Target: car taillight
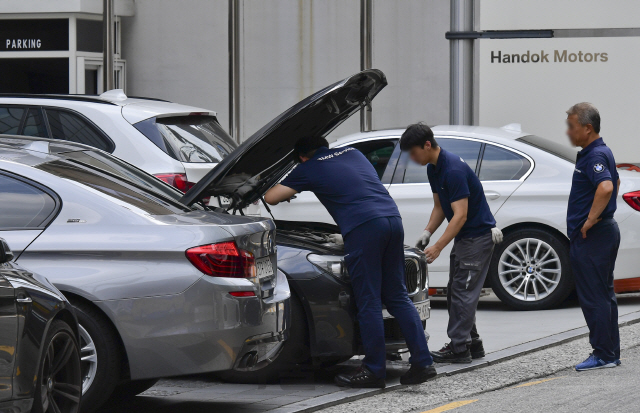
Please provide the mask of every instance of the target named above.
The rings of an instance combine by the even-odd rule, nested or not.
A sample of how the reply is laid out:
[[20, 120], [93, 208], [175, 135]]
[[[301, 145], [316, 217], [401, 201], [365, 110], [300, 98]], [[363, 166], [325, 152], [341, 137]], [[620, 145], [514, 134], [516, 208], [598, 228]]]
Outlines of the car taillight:
[[175, 173], [173, 174], [155, 174], [154, 176], [159, 179], [176, 188], [183, 192], [186, 192], [196, 184], [187, 180], [186, 174]]
[[631, 192], [624, 194], [623, 193], [623, 198], [627, 204], [637, 211], [640, 211], [640, 191], [633, 191], [635, 192]]
[[238, 248], [234, 241], [233, 241], [195, 247], [186, 251], [186, 256], [194, 266], [207, 275], [218, 277], [245, 278], [251, 278], [256, 276], [256, 270], [255, 259], [252, 253]]
[[233, 291], [228, 293], [231, 294], [229, 295], [236, 297], [256, 297], [255, 292], [251, 291]]

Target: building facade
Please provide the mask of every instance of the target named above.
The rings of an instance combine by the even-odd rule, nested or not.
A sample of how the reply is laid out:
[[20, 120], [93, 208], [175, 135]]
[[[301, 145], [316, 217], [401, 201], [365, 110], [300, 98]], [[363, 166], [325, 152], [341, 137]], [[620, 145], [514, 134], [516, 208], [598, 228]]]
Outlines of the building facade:
[[[241, 19], [240, 36], [240, 137], [245, 138], [290, 106], [315, 91], [360, 70], [360, 0], [240, 0]], [[229, 126], [229, 95], [228, 0], [115, 0], [115, 84], [129, 95], [155, 97], [214, 110], [225, 129]], [[102, 0], [21, 0], [0, 3], [0, 92], [23, 93], [79, 93], [98, 94], [102, 92]], [[373, 102], [373, 128], [395, 127], [418, 121], [434, 124], [447, 122], [449, 102], [449, 49], [444, 34], [449, 28], [449, 3], [445, 0], [407, 0], [403, 1], [373, 0], [373, 67], [384, 70], [390, 84]], [[359, 120], [355, 116], [336, 132], [336, 137], [359, 130]]]

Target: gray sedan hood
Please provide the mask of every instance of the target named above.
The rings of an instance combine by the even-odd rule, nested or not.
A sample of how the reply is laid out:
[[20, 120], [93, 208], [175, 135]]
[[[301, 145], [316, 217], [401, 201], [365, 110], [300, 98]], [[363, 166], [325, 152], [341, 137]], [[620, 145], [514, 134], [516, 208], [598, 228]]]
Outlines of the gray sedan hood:
[[292, 155], [293, 148], [299, 138], [310, 135], [325, 136], [374, 98], [387, 83], [385, 76], [381, 71], [373, 69], [363, 71], [327, 87], [301, 101], [284, 112], [255, 133], [238, 147], [235, 151], [225, 158], [184, 195], [180, 202], [190, 205], [208, 196], [223, 196], [231, 199], [229, 209], [241, 209], [260, 199], [268, 189], [281, 179], [293, 166], [296, 162]]

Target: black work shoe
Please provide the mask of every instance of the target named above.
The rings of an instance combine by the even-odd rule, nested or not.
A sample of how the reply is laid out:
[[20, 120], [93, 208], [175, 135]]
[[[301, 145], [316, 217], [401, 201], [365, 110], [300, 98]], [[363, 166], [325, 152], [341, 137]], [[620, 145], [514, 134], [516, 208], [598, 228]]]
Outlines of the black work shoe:
[[472, 359], [476, 359], [485, 357], [485, 352], [482, 339], [478, 338], [473, 338], [470, 347], [470, 351], [472, 358]]
[[432, 365], [425, 367], [418, 367], [412, 365], [407, 373], [401, 376], [400, 383], [404, 385], [411, 385], [423, 383], [437, 376], [436, 368]]
[[336, 384], [341, 387], [360, 388], [385, 388], [385, 380], [382, 378], [377, 378], [369, 369], [362, 365], [355, 374], [347, 374], [345, 373], [337, 375], [334, 380]]
[[435, 362], [442, 363], [472, 363], [472, 357], [469, 349], [468, 348], [464, 351], [458, 353], [454, 352], [449, 342], [441, 350], [437, 351], [432, 351], [431, 354]]

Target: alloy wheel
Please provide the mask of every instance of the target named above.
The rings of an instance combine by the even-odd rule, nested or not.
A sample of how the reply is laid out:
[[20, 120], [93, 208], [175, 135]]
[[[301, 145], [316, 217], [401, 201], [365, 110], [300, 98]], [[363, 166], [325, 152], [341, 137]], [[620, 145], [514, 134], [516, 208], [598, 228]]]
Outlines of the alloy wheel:
[[560, 281], [562, 273], [561, 261], [557, 252], [552, 246], [541, 240], [534, 238], [523, 238], [512, 243], [503, 251], [498, 264], [498, 276], [503, 288], [514, 298], [524, 301], [539, 301], [549, 296], [557, 287]]
[[78, 411], [82, 392], [82, 384], [78, 348], [73, 337], [67, 331], [59, 331], [51, 340], [44, 356], [44, 362], [39, 381], [40, 391], [40, 400], [43, 412], [60, 413], [73, 413]]
[[97, 353], [95, 343], [85, 328], [81, 325], [79, 325], [80, 341], [80, 345], [82, 381], [82, 394], [85, 394], [86, 392], [91, 386], [96, 376], [98, 361]]

